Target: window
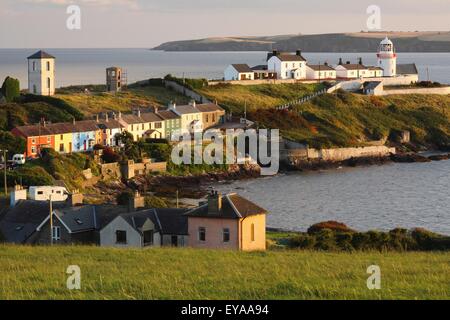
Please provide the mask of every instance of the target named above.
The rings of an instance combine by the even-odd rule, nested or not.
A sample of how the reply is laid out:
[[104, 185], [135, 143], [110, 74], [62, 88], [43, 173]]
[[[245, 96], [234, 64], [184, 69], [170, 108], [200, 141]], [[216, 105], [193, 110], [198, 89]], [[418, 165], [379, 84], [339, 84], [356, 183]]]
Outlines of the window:
[[209, 116], [210, 115], [206, 114], [206, 122], [209, 122]]
[[33, 94], [36, 94], [37, 93], [37, 89], [36, 85], [33, 85]]
[[206, 241], [206, 228], [202, 227], [200, 227], [198, 231], [198, 235], [199, 241], [203, 242]]
[[47, 71], [50, 71], [50, 63], [48, 60], [47, 65]]
[[36, 147], [34, 146], [32, 146], [31, 151], [32, 154], [36, 154]]
[[60, 152], [64, 152], [64, 145], [65, 144], [61, 143], [59, 149]]
[[145, 124], [142, 124], [142, 130], [145, 130]]
[[37, 194], [39, 195], [43, 195], [44, 194], [43, 191], [38, 191]]
[[147, 230], [149, 231], [144, 231], [143, 235], [144, 241], [144, 246], [153, 245], [154, 231], [152, 230]]
[[228, 228], [224, 228], [223, 231], [223, 242], [229, 242], [230, 240], [230, 230]]
[[51, 80], [48, 76], [47, 81], [47, 88], [50, 89], [51, 87]]
[[174, 235], [172, 236], [171, 237], [171, 244], [173, 247], [177, 247], [178, 245], [178, 236]]
[[61, 240], [60, 239], [60, 227], [58, 226], [53, 226], [52, 229], [52, 240], [55, 241]]
[[126, 231], [118, 230], [116, 232], [116, 243], [119, 244], [126, 244], [127, 242], [127, 236]]
[[162, 123], [158, 122], [156, 123], [155, 124], [155, 128], [158, 129], [162, 128]]
[[51, 138], [49, 137], [47, 137], [47, 143], [50, 143], [51, 142]]
[[254, 242], [255, 240], [255, 225], [253, 224], [251, 224], [251, 241]]
[[36, 142], [36, 140], [34, 139], [32, 139], [32, 144], [35, 144]]

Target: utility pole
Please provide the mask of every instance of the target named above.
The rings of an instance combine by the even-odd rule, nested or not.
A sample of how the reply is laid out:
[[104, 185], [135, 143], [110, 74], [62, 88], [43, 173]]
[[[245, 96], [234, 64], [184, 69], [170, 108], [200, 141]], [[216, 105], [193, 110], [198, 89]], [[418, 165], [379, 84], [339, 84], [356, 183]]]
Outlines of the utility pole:
[[49, 203], [50, 225], [50, 244], [53, 245], [53, 215], [52, 200], [52, 196], [50, 193], [49, 198]]
[[179, 191], [177, 188], [176, 195], [176, 207], [179, 208]]
[[[7, 180], [7, 154], [8, 150], [4, 149], [6, 150], [3, 150], [4, 168], [4, 189], [5, 197], [9, 196], [8, 195]], [[1, 149], [0, 152], [2, 151]]]

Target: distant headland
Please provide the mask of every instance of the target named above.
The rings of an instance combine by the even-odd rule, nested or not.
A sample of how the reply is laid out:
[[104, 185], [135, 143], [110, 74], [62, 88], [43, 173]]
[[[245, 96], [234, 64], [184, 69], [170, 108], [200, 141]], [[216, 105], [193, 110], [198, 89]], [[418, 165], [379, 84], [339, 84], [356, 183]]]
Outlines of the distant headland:
[[153, 50], [176, 51], [269, 51], [273, 49], [292, 52], [299, 48], [305, 51], [312, 52], [372, 52], [374, 47], [376, 47], [381, 39], [387, 36], [395, 40], [398, 52], [450, 52], [450, 31], [405, 32], [397, 31], [390, 31], [368, 32], [361, 31], [356, 33], [345, 33], [323, 34], [305, 35], [301, 34], [252, 37], [218, 37], [190, 40], [166, 42], [152, 49]]

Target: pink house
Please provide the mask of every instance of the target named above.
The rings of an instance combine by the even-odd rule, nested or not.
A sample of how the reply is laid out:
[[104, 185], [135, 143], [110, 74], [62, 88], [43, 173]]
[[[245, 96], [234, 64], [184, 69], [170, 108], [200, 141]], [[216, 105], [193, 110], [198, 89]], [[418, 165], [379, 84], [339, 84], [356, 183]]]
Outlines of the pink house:
[[198, 207], [187, 212], [188, 220], [188, 246], [197, 248], [242, 250], [245, 251], [262, 250], [266, 250], [266, 217], [267, 211], [259, 206], [235, 193], [224, 195], [214, 192], [208, 196], [208, 201]]

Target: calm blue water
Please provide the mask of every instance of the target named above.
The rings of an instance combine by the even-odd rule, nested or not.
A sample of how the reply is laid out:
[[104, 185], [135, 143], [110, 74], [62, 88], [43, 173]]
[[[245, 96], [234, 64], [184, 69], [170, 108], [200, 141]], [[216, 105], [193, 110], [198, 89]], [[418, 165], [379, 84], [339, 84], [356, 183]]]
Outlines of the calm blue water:
[[351, 168], [344, 168], [340, 170], [328, 170], [317, 172], [293, 173], [258, 179], [215, 185], [216, 189], [223, 192], [236, 192], [269, 210], [267, 221], [268, 226], [294, 230], [304, 231], [314, 223], [330, 220], [340, 221], [357, 230], [390, 230], [396, 227], [410, 228], [421, 227], [440, 233], [450, 235], [450, 160], [437, 162], [401, 164], [396, 163], [387, 165]]
[[[253, 65], [265, 63], [266, 52], [172, 52], [152, 51], [145, 49], [47, 49], [49, 53], [57, 57], [57, 87], [81, 84], [99, 84], [105, 82], [105, 68], [113, 65], [120, 66], [127, 70], [129, 83], [154, 77], [162, 77], [169, 73], [179, 76], [194, 77], [204, 77], [210, 79], [221, 79], [226, 66], [232, 63], [246, 63]], [[416, 63], [419, 69], [421, 79], [427, 80], [427, 69], [431, 80], [443, 83], [450, 83], [450, 53], [400, 53], [398, 63]], [[38, 49], [0, 49], [0, 82], [8, 75], [19, 79], [23, 88], [27, 87], [27, 65], [26, 58]], [[305, 57], [312, 63], [322, 62], [337, 63], [340, 56], [345, 61], [349, 60], [357, 62], [358, 57], [362, 57], [365, 64], [371, 65], [376, 64], [376, 55], [371, 53], [304, 53]]]

